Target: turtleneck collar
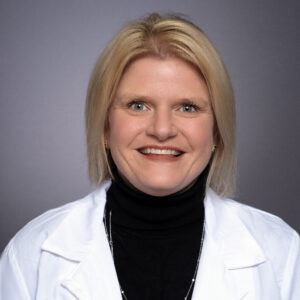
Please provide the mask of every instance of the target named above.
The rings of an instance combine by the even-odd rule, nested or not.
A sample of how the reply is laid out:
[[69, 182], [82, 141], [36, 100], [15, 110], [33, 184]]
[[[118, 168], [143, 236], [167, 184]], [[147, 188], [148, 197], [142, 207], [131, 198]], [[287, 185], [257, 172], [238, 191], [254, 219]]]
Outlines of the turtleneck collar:
[[124, 227], [139, 230], [149, 230], [153, 231], [167, 229], [177, 228], [197, 222], [202, 222], [204, 218], [204, 208], [203, 201], [205, 194], [205, 189], [209, 166], [200, 174], [193, 185], [183, 192], [160, 197], [147, 194], [132, 188], [122, 179], [117, 170], [116, 166], [112, 163], [112, 170], [114, 178], [107, 194], [106, 212], [113, 211], [112, 223]]

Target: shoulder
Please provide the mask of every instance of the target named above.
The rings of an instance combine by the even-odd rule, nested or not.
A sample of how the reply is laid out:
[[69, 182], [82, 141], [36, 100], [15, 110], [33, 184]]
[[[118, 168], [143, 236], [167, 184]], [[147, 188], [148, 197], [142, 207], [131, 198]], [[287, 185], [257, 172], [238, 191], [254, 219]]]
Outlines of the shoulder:
[[[244, 252], [247, 252], [247, 246], [250, 240], [254, 241], [267, 261], [271, 264], [273, 269], [276, 274], [279, 284], [288, 273], [293, 272], [296, 263], [299, 269], [300, 246], [299, 237], [298, 233], [279, 217], [265, 211], [243, 204], [231, 199], [223, 199], [210, 190], [207, 204], [208, 210], [214, 212], [215, 222], [219, 231], [226, 232], [232, 237], [229, 239], [234, 241], [236, 247], [244, 242]], [[231, 236], [235, 234], [235, 238]]]
[[22, 256], [27, 257], [32, 257], [32, 250], [36, 247], [40, 247], [43, 242], [54, 232], [59, 225], [73, 210], [82, 205], [83, 198], [66, 204], [62, 206], [49, 210], [40, 215], [29, 222], [20, 230], [16, 234], [11, 240], [8, 245], [6, 249], [7, 251], [22, 252]]
[[216, 214], [228, 215], [227, 220], [231, 218], [238, 219], [247, 229], [254, 237], [259, 238], [264, 238], [266, 237], [273, 238], [276, 240], [289, 239], [294, 237], [298, 235], [296, 231], [291, 227], [282, 219], [275, 215], [257, 208], [244, 204], [232, 199], [220, 197], [210, 189], [209, 193], [209, 200], [210, 204], [214, 209]]
[[70, 214], [75, 210], [82, 206], [90, 196], [85, 197], [85, 198], [68, 203], [64, 205], [47, 211], [32, 220], [25, 225], [22, 229], [18, 231], [8, 244], [2, 255], [3, 256], [7, 255], [16, 258], [22, 265], [22, 262], [30, 261], [32, 265], [32, 263], [38, 264], [39, 255], [37, 255], [40, 251], [41, 246], [52, 234], [67, 217]]
[[92, 211], [98, 207], [105, 197], [105, 194], [110, 182], [106, 182], [96, 190], [83, 198], [72, 202], [67, 203], [59, 207], [47, 211], [29, 222], [14, 236], [8, 245], [7, 249], [12, 246], [17, 250], [22, 248], [22, 254], [31, 257], [32, 247], [40, 247], [44, 241], [52, 235], [56, 230], [69, 216], [73, 216], [77, 218], [84, 218]]
[[299, 234], [283, 220], [279, 217], [275, 215], [259, 209], [227, 199], [224, 204], [241, 218], [243, 224], [251, 234], [264, 253], [266, 259], [272, 267], [274, 273], [283, 295], [290, 295], [285, 298], [289, 299], [293, 289], [298, 289], [294, 285], [300, 278], [300, 241]]
[[22, 228], [11, 240], [1, 255], [0, 266], [0, 278], [2, 277], [1, 273], [11, 273], [11, 277], [17, 277], [16, 281], [19, 283], [22, 282], [27, 286], [29, 291], [34, 291], [42, 250], [43, 245], [63, 228], [72, 232], [76, 240], [76, 233], [80, 230], [77, 230], [76, 225], [83, 226], [95, 210], [105, 202], [106, 187], [110, 186], [108, 182], [95, 191], [83, 198], [66, 204], [57, 208], [49, 210], [31, 221]]
[[280, 243], [282, 247], [286, 246], [290, 243], [293, 238], [298, 238], [298, 233], [291, 227], [281, 218], [273, 214], [251, 206], [243, 204], [231, 199], [224, 199], [224, 204], [232, 213], [237, 215], [249, 232], [254, 236], [256, 240], [260, 241], [262, 245], [275, 243]]

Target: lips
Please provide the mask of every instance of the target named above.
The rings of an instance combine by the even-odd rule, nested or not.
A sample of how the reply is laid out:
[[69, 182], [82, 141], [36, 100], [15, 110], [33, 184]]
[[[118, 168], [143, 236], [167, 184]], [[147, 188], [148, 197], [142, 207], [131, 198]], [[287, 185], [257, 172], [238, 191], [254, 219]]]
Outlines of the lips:
[[138, 149], [139, 152], [145, 155], [171, 155], [176, 157], [182, 155], [183, 153], [184, 152], [177, 149], [165, 147], [163, 148], [149, 147], [145, 147], [143, 148]]

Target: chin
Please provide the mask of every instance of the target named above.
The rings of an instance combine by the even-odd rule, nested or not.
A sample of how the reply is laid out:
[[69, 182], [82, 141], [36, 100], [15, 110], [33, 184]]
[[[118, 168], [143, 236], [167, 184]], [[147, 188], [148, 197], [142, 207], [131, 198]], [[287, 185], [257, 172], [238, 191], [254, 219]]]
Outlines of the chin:
[[147, 194], [158, 197], [161, 197], [170, 195], [176, 193], [176, 191], [174, 190], [166, 190], [160, 189], [162, 190], [157, 189], [153, 189], [152, 191], [152, 189], [148, 191]]
[[155, 196], [165, 196], [176, 193], [178, 191], [182, 189], [183, 188], [179, 188], [179, 184], [162, 184], [162, 182], [158, 183], [149, 185], [149, 182], [147, 185], [143, 185], [143, 187], [141, 190], [146, 193]]

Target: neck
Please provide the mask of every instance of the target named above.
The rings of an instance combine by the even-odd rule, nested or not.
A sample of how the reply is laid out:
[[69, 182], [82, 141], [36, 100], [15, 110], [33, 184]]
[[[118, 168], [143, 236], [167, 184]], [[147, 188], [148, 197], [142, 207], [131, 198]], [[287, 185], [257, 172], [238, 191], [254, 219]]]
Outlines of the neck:
[[112, 167], [114, 179], [107, 193], [107, 203], [106, 205], [107, 211], [113, 211], [114, 218], [112, 222], [120, 226], [140, 230], [154, 231], [158, 230], [176, 228], [180, 227], [200, 221], [204, 220], [204, 212], [203, 201], [205, 194], [206, 181], [208, 172], [208, 167], [188, 186], [177, 193], [166, 196], [159, 197], [146, 194], [136, 189], [127, 183], [119, 174], [116, 167]]

